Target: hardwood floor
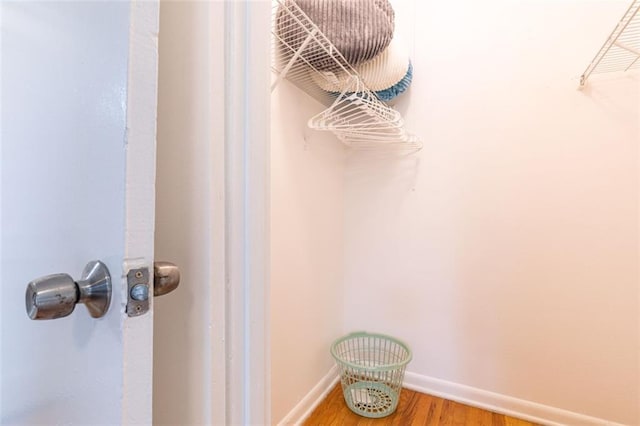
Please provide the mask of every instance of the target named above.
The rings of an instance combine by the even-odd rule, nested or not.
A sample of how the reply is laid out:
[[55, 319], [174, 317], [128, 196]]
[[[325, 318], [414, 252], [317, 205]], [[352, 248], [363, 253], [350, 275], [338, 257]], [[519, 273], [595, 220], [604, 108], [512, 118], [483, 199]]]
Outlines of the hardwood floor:
[[370, 419], [357, 415], [350, 410], [344, 401], [340, 384], [338, 384], [315, 410], [304, 424], [308, 426], [324, 425], [347, 426], [393, 425], [406, 426], [451, 426], [455, 425], [470, 426], [537, 426], [532, 423], [455, 402], [405, 389], [402, 390], [398, 407], [395, 413], [382, 419]]

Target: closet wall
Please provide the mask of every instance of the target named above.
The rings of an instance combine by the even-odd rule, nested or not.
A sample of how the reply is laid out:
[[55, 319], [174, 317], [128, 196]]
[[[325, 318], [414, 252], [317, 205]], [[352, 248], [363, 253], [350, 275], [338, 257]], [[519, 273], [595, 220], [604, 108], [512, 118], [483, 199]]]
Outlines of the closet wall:
[[578, 91], [579, 76], [629, 5], [629, 1], [461, 1], [395, 1], [400, 31], [407, 32], [413, 43], [414, 82], [409, 95], [398, 104], [410, 128], [423, 138], [426, 146], [418, 155], [397, 159], [382, 159], [364, 155], [350, 155], [346, 166], [344, 293], [346, 330], [379, 330], [405, 339], [414, 349], [414, 360], [408, 367], [412, 383], [430, 387], [438, 379], [627, 424], [640, 424], [639, 281], [639, 204], [640, 76], [595, 76], [587, 89]]
[[398, 31], [412, 47], [414, 85], [396, 106], [406, 117], [407, 128], [424, 138], [424, 150], [412, 156], [382, 156], [359, 152], [342, 154], [334, 140], [303, 128], [307, 118], [317, 111], [305, 95], [285, 85], [274, 91], [272, 129], [272, 342], [273, 418], [276, 423], [308, 393], [333, 364], [327, 350], [332, 339], [343, 332], [361, 330], [385, 332], [406, 340], [415, 351], [406, 378], [415, 386], [450, 393], [453, 397], [491, 398], [503, 396], [543, 404], [542, 411], [554, 407], [580, 414], [630, 424], [640, 424], [639, 273], [639, 202], [640, 78], [638, 74], [594, 77], [590, 87], [578, 91], [579, 76], [629, 5], [628, 1], [487, 0], [436, 1], [394, 0]]
[[343, 296], [342, 279], [344, 254], [343, 249], [344, 176], [345, 154], [343, 147], [332, 135], [309, 130], [306, 126], [307, 119], [322, 110], [319, 104], [285, 81], [273, 92], [271, 107], [271, 340], [272, 421], [277, 425], [329, 371], [333, 363], [328, 351], [332, 341], [343, 332]]

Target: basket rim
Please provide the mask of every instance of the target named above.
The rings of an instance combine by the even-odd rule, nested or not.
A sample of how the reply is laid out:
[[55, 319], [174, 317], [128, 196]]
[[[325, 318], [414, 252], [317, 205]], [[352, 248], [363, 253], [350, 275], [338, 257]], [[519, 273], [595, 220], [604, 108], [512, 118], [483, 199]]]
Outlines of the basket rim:
[[[413, 355], [409, 346], [403, 341], [391, 336], [379, 333], [371, 333], [363, 331], [354, 332], [336, 339], [332, 344], [330, 350], [332, 356], [337, 363], [357, 369], [362, 369], [370, 371], [388, 371], [406, 367], [406, 366], [412, 359]], [[380, 366], [370, 367], [344, 360], [336, 352], [336, 347], [343, 342], [357, 337], [375, 337], [389, 340], [403, 347], [407, 352], [407, 357], [403, 361], [391, 364], [388, 364]]]

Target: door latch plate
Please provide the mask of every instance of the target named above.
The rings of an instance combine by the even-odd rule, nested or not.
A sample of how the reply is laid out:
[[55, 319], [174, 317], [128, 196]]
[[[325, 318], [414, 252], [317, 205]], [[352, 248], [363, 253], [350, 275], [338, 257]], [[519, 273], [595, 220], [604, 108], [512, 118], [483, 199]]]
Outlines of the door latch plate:
[[126, 312], [129, 317], [135, 317], [145, 314], [149, 309], [149, 269], [145, 267], [144, 268], [132, 269], [127, 272], [127, 279], [128, 287]]

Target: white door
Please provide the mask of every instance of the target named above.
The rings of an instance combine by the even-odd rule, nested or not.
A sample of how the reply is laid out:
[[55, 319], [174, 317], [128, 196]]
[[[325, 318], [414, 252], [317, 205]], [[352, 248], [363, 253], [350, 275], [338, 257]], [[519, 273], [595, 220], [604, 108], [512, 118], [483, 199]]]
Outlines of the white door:
[[[0, 261], [1, 356], [0, 423], [6, 425], [62, 424], [66, 425], [151, 424], [152, 312], [131, 319], [125, 312], [127, 294], [125, 274], [131, 268], [153, 266], [156, 82], [158, 7], [156, 2], [103, 1], [45, 2], [2, 1], [0, 8], [0, 108], [1, 161], [0, 212], [1, 228]], [[102, 318], [92, 318], [84, 305], [78, 304], [69, 316], [50, 320], [32, 320], [26, 315], [25, 290], [29, 281], [48, 274], [65, 273], [78, 280], [86, 262], [98, 259], [106, 264], [111, 274], [113, 293], [108, 311]]]

